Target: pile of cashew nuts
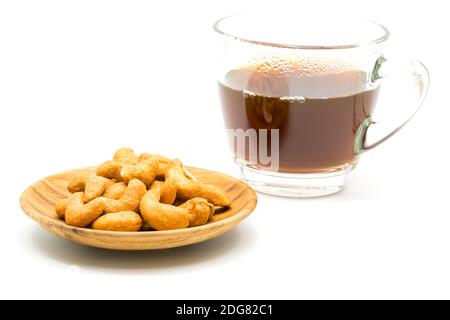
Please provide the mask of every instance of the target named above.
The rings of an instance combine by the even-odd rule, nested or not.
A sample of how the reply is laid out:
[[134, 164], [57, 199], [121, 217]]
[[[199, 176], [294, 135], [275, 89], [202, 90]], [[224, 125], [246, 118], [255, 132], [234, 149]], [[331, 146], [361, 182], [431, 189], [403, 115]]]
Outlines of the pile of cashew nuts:
[[216, 206], [225, 207], [231, 206], [231, 201], [225, 192], [216, 186], [202, 183], [190, 174], [179, 160], [172, 160], [159, 155], [145, 153], [138, 155], [131, 149], [123, 148], [116, 151], [112, 159], [97, 167], [96, 173], [76, 175], [70, 180], [67, 187], [72, 194], [67, 198], [61, 200], [55, 204], [55, 210], [59, 218], [64, 220], [69, 225], [77, 227], [90, 227], [97, 230], [120, 231], [132, 231], [171, 230], [204, 225], [213, 216]]

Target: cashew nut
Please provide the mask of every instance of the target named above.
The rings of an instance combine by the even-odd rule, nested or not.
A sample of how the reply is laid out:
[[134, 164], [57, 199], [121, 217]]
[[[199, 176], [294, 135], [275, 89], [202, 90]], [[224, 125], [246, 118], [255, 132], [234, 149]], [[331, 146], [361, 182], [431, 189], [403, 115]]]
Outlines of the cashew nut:
[[122, 181], [122, 179], [121, 174], [120, 174], [124, 164], [116, 160], [108, 160], [97, 167], [96, 174], [96, 175], [111, 179], [114, 179], [118, 181]]
[[121, 198], [127, 188], [127, 184], [124, 182], [118, 182], [108, 187], [103, 194], [103, 197], [117, 200]]
[[158, 182], [154, 182], [151, 188], [142, 199], [140, 208], [142, 216], [149, 226], [157, 230], [168, 230], [185, 228], [189, 226], [196, 226], [205, 224], [214, 213], [214, 206], [205, 199], [201, 198], [194, 198], [187, 201], [178, 207], [160, 202], [162, 190], [164, 189], [166, 183]]
[[197, 180], [191, 180], [187, 178], [184, 172], [182, 163], [178, 160], [174, 160], [171, 164], [168, 165], [166, 172], [166, 179], [173, 179], [177, 187], [177, 197], [184, 200], [188, 200], [197, 197], [205, 198], [209, 202], [213, 204], [218, 206], [222, 206], [226, 207], [231, 205], [231, 201], [225, 192], [216, 186], [202, 183]]
[[165, 172], [168, 164], [172, 162], [172, 160], [163, 156], [155, 154], [142, 153], [139, 157], [140, 162], [141, 161], [152, 161], [157, 163], [157, 177], [160, 178], [164, 178]]
[[129, 148], [121, 148], [116, 151], [113, 157], [113, 159], [123, 163], [130, 164], [136, 164], [138, 160], [138, 156], [135, 153], [133, 149]]
[[143, 196], [140, 206], [140, 210], [143, 218], [154, 230], [168, 230], [186, 228], [189, 226], [189, 214], [187, 209], [173, 206], [168, 204], [160, 203], [160, 186], [155, 188], [151, 189]]
[[202, 183], [187, 170], [179, 160], [172, 160], [156, 154], [149, 154], [145, 153], [138, 155], [130, 148], [123, 148], [116, 151], [112, 159], [99, 166], [95, 175], [91, 174], [84, 174], [73, 177], [69, 182], [68, 189], [72, 194], [69, 198], [58, 201], [55, 205], [55, 212], [59, 218], [65, 220], [67, 224], [78, 227], [85, 227], [91, 225], [94, 230], [127, 231], [169, 230], [205, 225], [215, 212], [215, 206], [231, 206], [231, 201], [225, 192], [216, 186]]
[[140, 216], [136, 213], [132, 211], [125, 211], [121, 212], [109, 213], [100, 217], [92, 223], [92, 228], [97, 230], [120, 231], [137, 231], [141, 228], [142, 224], [142, 220]]
[[106, 188], [114, 184], [114, 181], [106, 178], [94, 175], [76, 175], [70, 179], [67, 189], [72, 193], [84, 191], [84, 202], [86, 203], [102, 195]]
[[203, 225], [207, 223], [209, 219], [213, 216], [215, 209], [214, 205], [210, 203], [204, 198], [193, 198], [180, 205], [179, 207], [187, 209], [189, 212], [189, 226], [191, 227]]
[[58, 201], [55, 205], [55, 211], [58, 217], [63, 220], [65, 219], [65, 214], [67, 206], [68, 202], [69, 204], [70, 196], [69, 198], [65, 198]]
[[104, 205], [104, 209], [105, 213], [109, 213], [125, 211], [133, 211], [137, 212], [139, 208], [140, 202], [147, 190], [144, 183], [137, 179], [134, 179], [129, 182], [127, 187], [120, 199], [111, 199], [104, 197], [98, 198], [103, 200]]
[[79, 227], [86, 227], [99, 217], [103, 213], [104, 207], [104, 203], [102, 198], [98, 198], [91, 201], [92, 202], [85, 203], [83, 199], [84, 197], [83, 192], [77, 192], [72, 195], [69, 200], [65, 212], [65, 220], [67, 224], [72, 226]]
[[169, 179], [164, 182], [158, 181], [156, 181], [152, 184], [151, 189], [158, 189], [160, 193], [160, 202], [166, 204], [172, 204], [175, 202], [177, 190], [176, 185], [174, 181]]
[[126, 148], [122, 148], [115, 153], [112, 160], [106, 161], [97, 168], [97, 175], [100, 176], [124, 182], [128, 182], [134, 178], [141, 180], [148, 188], [155, 179], [158, 172], [158, 162], [152, 158], [142, 157], [136, 155], [132, 149]]
[[150, 161], [138, 161], [138, 163], [134, 165], [124, 165], [120, 173], [122, 181], [128, 182], [133, 179], [138, 179], [144, 183], [148, 188], [152, 184], [156, 177], [158, 168], [156, 162]]

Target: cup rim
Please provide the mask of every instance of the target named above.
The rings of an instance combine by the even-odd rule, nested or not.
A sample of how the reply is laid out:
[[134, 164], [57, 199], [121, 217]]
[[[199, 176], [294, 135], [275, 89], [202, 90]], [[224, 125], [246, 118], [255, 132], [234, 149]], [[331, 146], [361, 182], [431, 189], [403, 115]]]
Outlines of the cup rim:
[[235, 17], [251, 14], [253, 13], [238, 13], [234, 14], [228, 15], [219, 19], [213, 24], [213, 28], [215, 32], [221, 35], [233, 38], [235, 40], [257, 45], [291, 49], [312, 49], [319, 50], [342, 49], [348, 49], [357, 48], [375, 45], [382, 43], [389, 39], [390, 33], [388, 29], [383, 25], [379, 23], [369, 19], [356, 17], [349, 17], [354, 20], [357, 20], [371, 24], [381, 30], [381, 35], [373, 39], [356, 43], [352, 43], [339, 45], [331, 45], [333, 46], [325, 45], [312, 45], [292, 44], [269, 42], [256, 40], [243, 37], [230, 33], [223, 31], [220, 26], [221, 23], [226, 20]]

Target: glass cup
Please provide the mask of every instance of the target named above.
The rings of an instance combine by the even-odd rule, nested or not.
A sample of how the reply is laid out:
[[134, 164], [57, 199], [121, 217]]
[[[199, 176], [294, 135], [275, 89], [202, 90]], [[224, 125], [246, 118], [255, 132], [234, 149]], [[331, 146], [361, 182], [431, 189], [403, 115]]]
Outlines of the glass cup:
[[[316, 197], [336, 193], [344, 188], [347, 175], [357, 164], [362, 153], [376, 146], [390, 137], [407, 123], [421, 105], [427, 91], [429, 80], [428, 70], [418, 61], [393, 61], [385, 59], [383, 52], [389, 33], [385, 27], [372, 21], [349, 18], [344, 19], [328, 18], [312, 19], [295, 16], [270, 14], [239, 14], [220, 19], [214, 24], [219, 46], [218, 83], [225, 124], [235, 162], [239, 165], [244, 179], [257, 191], [276, 195], [296, 197]], [[388, 107], [378, 111], [377, 104]]]

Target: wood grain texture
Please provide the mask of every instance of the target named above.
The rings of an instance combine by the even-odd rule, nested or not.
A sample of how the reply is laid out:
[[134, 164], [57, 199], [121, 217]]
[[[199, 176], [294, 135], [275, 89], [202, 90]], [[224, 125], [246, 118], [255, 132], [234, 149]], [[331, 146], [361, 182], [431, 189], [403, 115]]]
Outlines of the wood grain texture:
[[247, 185], [241, 181], [226, 175], [215, 172], [193, 167], [187, 168], [200, 181], [218, 186], [227, 192], [233, 201], [231, 208], [224, 209], [220, 208], [214, 216], [206, 225], [184, 229], [165, 231], [119, 232], [95, 230], [70, 226], [58, 218], [54, 209], [54, 205], [57, 201], [70, 195], [67, 189], [68, 180], [74, 175], [82, 173], [95, 172], [95, 166], [90, 168], [78, 169], [50, 176], [37, 182], [26, 189], [20, 199], [20, 204], [23, 210], [29, 217], [37, 222], [46, 230], [58, 236], [83, 245], [109, 249], [124, 250], [139, 250], [162, 249], [183, 246], [200, 242], [219, 236], [230, 230], [251, 213], [257, 204], [257, 198], [255, 192]]

